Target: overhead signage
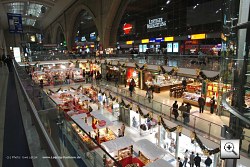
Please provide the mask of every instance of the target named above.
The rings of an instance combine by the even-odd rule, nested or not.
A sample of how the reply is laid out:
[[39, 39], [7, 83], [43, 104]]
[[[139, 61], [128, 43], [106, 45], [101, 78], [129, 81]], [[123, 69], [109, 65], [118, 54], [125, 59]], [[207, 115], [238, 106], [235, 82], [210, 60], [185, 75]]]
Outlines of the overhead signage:
[[149, 42], [155, 42], [156, 38], [151, 38], [150, 37]]
[[81, 39], [82, 42], [85, 42], [86, 41], [86, 37], [84, 35]]
[[129, 23], [125, 23], [123, 26], [123, 28], [124, 34], [129, 35], [127, 34], [131, 34], [133, 27], [133, 25]]
[[163, 42], [165, 40], [162, 38], [157, 38], [156, 37], [155, 42]]
[[167, 26], [166, 15], [162, 15], [160, 16], [156, 16], [148, 19], [147, 28], [148, 31], [161, 29]]
[[90, 33], [90, 38], [91, 40], [95, 40], [96, 38], [96, 34], [97, 33], [94, 32]]
[[149, 39], [143, 39], [142, 38], [141, 43], [149, 43]]
[[135, 42], [133, 41], [126, 41], [126, 44], [129, 45], [133, 44]]
[[172, 43], [167, 43], [167, 52], [172, 52]]
[[165, 36], [164, 41], [173, 41], [174, 39], [174, 37], [166, 37]]
[[201, 39], [205, 39], [206, 38], [206, 34], [195, 34], [191, 35], [191, 37], [192, 40]]
[[174, 53], [178, 53], [179, 51], [179, 43], [178, 42], [174, 42], [173, 45], [173, 51]]
[[8, 20], [9, 30], [10, 33], [22, 33], [23, 31], [22, 21], [22, 17], [21, 14], [7, 13]]

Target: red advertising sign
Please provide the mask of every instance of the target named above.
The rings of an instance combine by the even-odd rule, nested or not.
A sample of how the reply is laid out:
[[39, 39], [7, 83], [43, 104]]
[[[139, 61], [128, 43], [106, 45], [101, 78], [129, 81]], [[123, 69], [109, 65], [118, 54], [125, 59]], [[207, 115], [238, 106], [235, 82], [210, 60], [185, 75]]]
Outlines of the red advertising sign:
[[133, 28], [133, 25], [128, 23], [125, 23], [123, 26], [123, 30], [126, 35], [131, 33]]

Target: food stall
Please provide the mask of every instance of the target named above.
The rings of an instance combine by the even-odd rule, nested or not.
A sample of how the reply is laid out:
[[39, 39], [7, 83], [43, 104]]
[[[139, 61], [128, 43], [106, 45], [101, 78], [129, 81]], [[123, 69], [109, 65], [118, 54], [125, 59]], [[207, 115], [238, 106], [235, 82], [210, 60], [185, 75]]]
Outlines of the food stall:
[[107, 127], [114, 125], [113, 124], [109, 119], [108, 119], [101, 114], [101, 111], [94, 111], [90, 113], [92, 117], [92, 126], [96, 133], [96, 139], [98, 143], [100, 143], [115, 139], [116, 137], [115, 133]]
[[134, 146], [134, 150], [139, 153], [139, 155], [138, 159], [145, 165], [146, 165], [157, 160], [157, 159], [161, 159], [167, 152], [161, 148], [157, 146], [150, 141], [146, 139], [142, 139], [135, 142]]
[[126, 158], [134, 156], [133, 155], [133, 151], [131, 146], [135, 143], [134, 142], [131, 138], [124, 136], [122, 137], [116, 138], [116, 139], [105, 142], [104, 142], [101, 144], [107, 152], [111, 155], [118, 161], [119, 161]]
[[34, 71], [32, 75], [32, 79], [33, 79], [35, 83], [39, 84], [41, 79], [42, 81], [43, 79], [43, 84], [44, 86], [49, 85], [48, 78], [48, 76], [45, 72], [41, 71]]
[[78, 68], [74, 68], [73, 70], [72, 68], [72, 78], [74, 82], [82, 82], [86, 80], [83, 78], [82, 69]]

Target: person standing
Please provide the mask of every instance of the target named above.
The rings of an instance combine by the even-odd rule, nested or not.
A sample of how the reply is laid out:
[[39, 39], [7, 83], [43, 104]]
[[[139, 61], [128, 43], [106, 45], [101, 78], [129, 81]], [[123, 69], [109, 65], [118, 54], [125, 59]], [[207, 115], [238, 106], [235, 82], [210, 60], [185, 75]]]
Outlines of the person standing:
[[173, 112], [176, 122], [177, 120], [178, 115], [179, 116], [178, 110], [178, 106], [177, 101], [175, 101], [172, 107], [173, 108]]
[[194, 167], [195, 160], [194, 162], [194, 160], [195, 156], [193, 150], [190, 156], [190, 160], [189, 163], [190, 163], [190, 167]]
[[206, 167], [210, 167], [210, 166], [212, 163], [212, 159], [208, 156], [206, 160], [205, 159], [205, 163]]
[[177, 159], [176, 167], [183, 167], [183, 164], [179, 156]]
[[205, 104], [205, 100], [202, 94], [198, 99], [199, 108], [199, 112], [202, 113], [203, 113]]
[[186, 167], [186, 165], [188, 161], [188, 155], [189, 157], [188, 152], [188, 151], [187, 148], [184, 154], [184, 157], [183, 166]]
[[186, 123], [189, 123], [190, 122], [190, 118], [191, 108], [192, 108], [190, 103], [188, 102], [186, 105], [186, 112], [187, 116], [186, 119]]
[[120, 129], [118, 129], [118, 137], [122, 137], [122, 133]]
[[195, 159], [194, 157], [194, 162], [196, 167], [200, 167], [201, 158], [197, 152]]
[[129, 85], [130, 97], [132, 97], [132, 94], [134, 90], [134, 88], [136, 85], [134, 80], [133, 77]]
[[210, 101], [210, 113], [213, 114], [214, 112], [215, 104], [215, 100], [213, 96]]
[[187, 114], [186, 113], [186, 107], [185, 107], [183, 102], [181, 106], [180, 106], [178, 110], [182, 112], [181, 113], [183, 117], [184, 121], [183, 119], [185, 125], [185, 119]]
[[124, 122], [121, 127], [122, 136], [124, 136], [125, 132], [125, 127]]

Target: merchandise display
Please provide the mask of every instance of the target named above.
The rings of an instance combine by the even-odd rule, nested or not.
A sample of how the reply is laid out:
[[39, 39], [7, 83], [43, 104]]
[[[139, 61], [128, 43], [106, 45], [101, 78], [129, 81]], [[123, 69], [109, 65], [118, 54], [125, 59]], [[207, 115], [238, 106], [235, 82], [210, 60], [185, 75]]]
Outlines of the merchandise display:
[[191, 93], [200, 92], [201, 92], [201, 90], [202, 84], [199, 82], [195, 82], [193, 83], [187, 84], [187, 86], [186, 90]]
[[202, 95], [200, 94], [192, 93], [188, 92], [184, 92], [183, 95], [182, 99], [183, 97], [183, 102], [186, 103], [190, 103], [191, 105], [198, 106], [198, 98]]
[[75, 68], [71, 71], [73, 71], [72, 74], [73, 72], [73, 77], [72, 77], [74, 82], [82, 82], [86, 80], [83, 78], [82, 69], [78, 68]]

